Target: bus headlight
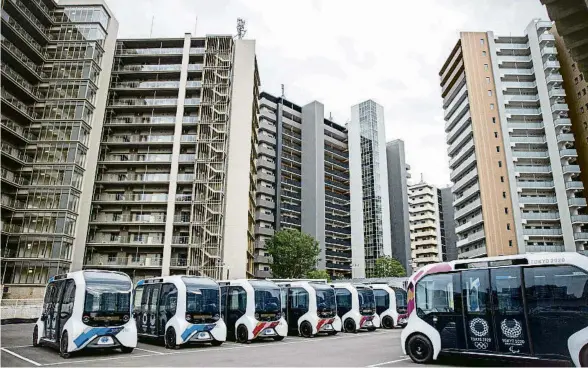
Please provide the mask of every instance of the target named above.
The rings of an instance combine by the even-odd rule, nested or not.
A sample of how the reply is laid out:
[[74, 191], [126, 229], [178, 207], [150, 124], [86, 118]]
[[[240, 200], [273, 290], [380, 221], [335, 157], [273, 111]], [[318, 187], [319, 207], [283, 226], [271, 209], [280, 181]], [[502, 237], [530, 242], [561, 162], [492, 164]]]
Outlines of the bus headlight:
[[86, 315], [85, 314], [82, 318], [82, 322], [84, 323], [88, 323], [90, 321], [90, 317]]
[[260, 319], [260, 314], [259, 313], [255, 313], [254, 316], [255, 319], [258, 320]]
[[215, 314], [213, 318], [216, 322], [217, 321], [220, 319], [220, 315], [219, 314]]
[[126, 322], [128, 322], [130, 318], [130, 316], [128, 315], [124, 315], [123, 317], [123, 321]]
[[191, 316], [190, 314], [186, 314], [185, 316], [185, 320], [189, 322], [191, 321]]
[[280, 319], [281, 317], [281, 313], [279, 312], [277, 313], [276, 314], [276, 319]]

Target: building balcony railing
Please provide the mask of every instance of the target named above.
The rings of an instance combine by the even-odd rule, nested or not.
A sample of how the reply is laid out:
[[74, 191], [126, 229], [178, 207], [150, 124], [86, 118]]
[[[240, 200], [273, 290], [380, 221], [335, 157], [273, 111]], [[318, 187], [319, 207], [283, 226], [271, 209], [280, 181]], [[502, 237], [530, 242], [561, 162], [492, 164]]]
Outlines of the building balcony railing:
[[456, 211], [455, 212], [455, 219], [457, 220], [465, 216], [481, 207], [481, 199], [477, 199], [462, 208]]
[[571, 127], [571, 121], [569, 118], [559, 117], [554, 120], [554, 126], [557, 127]]
[[523, 231], [523, 235], [530, 236], [561, 236], [562, 234], [562, 230], [557, 228], [553, 229], [530, 229], [524, 228]]
[[169, 48], [160, 47], [162, 48], [124, 48], [116, 50], [116, 55], [171, 55], [176, 54], [180, 55], [183, 54], [183, 48], [179, 47], [173, 48], [169, 47]]
[[571, 217], [572, 223], [588, 223], [588, 215], [572, 215]]
[[478, 173], [477, 169], [473, 169], [473, 170], [466, 174], [458, 180], [455, 183], [453, 187], [453, 192], [455, 193], [457, 192], [470, 183], [475, 179], [478, 177]]
[[578, 155], [578, 153], [576, 149], [563, 149], [561, 150], [560, 151], [560, 156], [561, 158], [568, 157], [577, 157]]
[[517, 200], [522, 204], [557, 204], [557, 198], [555, 197], [521, 197]]
[[545, 159], [549, 158], [549, 154], [546, 150], [544, 151], [512, 151], [512, 153], [513, 157], [520, 158], [540, 158]]
[[584, 189], [584, 186], [582, 181], [566, 181], [565, 184], [566, 189]]
[[564, 174], [569, 173], [580, 173], [580, 166], [578, 165], [563, 165], [562, 168]]
[[87, 241], [89, 243], [104, 244], [129, 244], [152, 245], [163, 245], [163, 237], [148, 237], [144, 238], [140, 237], [124, 236], [98, 236]]
[[170, 266], [173, 267], [187, 267], [187, 259], [185, 258], [171, 258], [170, 261]]
[[[546, 81], [548, 84], [553, 83], [561, 83], [563, 82], [563, 78], [561, 75], [557, 74], [552, 74], [547, 76]], [[555, 51], [555, 48], [554, 49]]]
[[181, 64], [141, 64], [139, 65], [122, 65], [114, 68], [113, 71], [122, 72], [181, 72]]
[[574, 142], [574, 138], [573, 134], [569, 133], [565, 133], [563, 134], [558, 134], [557, 137], [557, 141], [560, 142]]
[[106, 256], [102, 257], [94, 257], [84, 263], [87, 266], [99, 266], [103, 267], [112, 266], [118, 266], [125, 267], [123, 266], [134, 267], [158, 267], [162, 266], [162, 258], [153, 258], [149, 257], [136, 259], [134, 254], [133, 256], [123, 257], [110, 257]]
[[554, 182], [552, 181], [517, 181], [517, 187], [525, 189], [546, 188], [553, 188], [554, 186]]
[[524, 173], [548, 173], [552, 172], [551, 166], [523, 166], [515, 165], [515, 172]]
[[9, 119], [2, 117], [1, 122], [1, 124], [3, 127], [12, 131], [24, 139], [29, 140], [33, 138], [31, 134], [19, 125], [13, 121]]
[[483, 219], [483, 214], [478, 214], [480, 215], [477, 215], [472, 218], [468, 219], [468, 221], [460, 225], [455, 228], [456, 233], [461, 233], [482, 223]]
[[167, 162], [171, 162], [172, 154], [111, 154], [107, 155], [99, 161], [108, 162]]
[[180, 85], [180, 81], [122, 81], [118, 82], [113, 82], [110, 87], [113, 88], [148, 89], [169, 88], [173, 89], [177, 89]]
[[166, 216], [163, 214], [150, 215], [142, 214], [134, 214], [130, 215], [122, 214], [113, 215], [115, 214], [107, 215], [101, 214], [90, 220], [91, 223], [139, 223], [143, 224], [154, 223], [165, 223]]
[[544, 136], [511, 136], [510, 138], [510, 142], [515, 144], [519, 143], [530, 144], [536, 143], [534, 144], [545, 144], [546, 140]]
[[574, 235], [574, 239], [577, 240], [584, 241], [588, 240], [588, 232], [575, 232]]
[[110, 100], [108, 104], [110, 106], [177, 106], [178, 100], [177, 98], [125, 98], [119, 99]]
[[21, 26], [17, 20], [10, 16], [2, 9], [1, 15], [3, 20], [4, 20], [12, 27], [13, 27], [17, 34], [21, 37], [37, 52], [42, 56], [46, 56], [46, 52], [40, 44]]
[[586, 198], [569, 198], [568, 201], [569, 206], [576, 206], [583, 207], [587, 205], [587, 203]]
[[30, 94], [37, 98], [42, 98], [42, 94], [38, 91], [39, 90], [30, 83], [18, 73], [11, 68], [6, 64], [2, 63], [0, 68], [3, 74], [4, 74], [13, 80], [17, 84], [25, 90]]
[[21, 0], [10, 0], [26, 17], [37, 29], [39, 33], [46, 37], [47, 33], [48, 35], [48, 30], [43, 23], [42, 24], [39, 20], [29, 9]]
[[521, 216], [523, 220], [559, 220], [560, 218], [559, 212], [547, 212], [539, 213], [525, 212], [521, 212]]
[[[190, 221], [190, 215], [188, 214], [177, 214], [175, 215], [174, 216], [174, 223], [189, 223]], [[197, 221], [199, 220], [195, 219], [196, 222], [199, 222]]]
[[174, 136], [172, 135], [119, 135], [112, 136], [107, 136], [104, 140], [109, 143], [162, 143], [169, 143], [173, 142]]
[[189, 243], [189, 236], [185, 235], [174, 235], [172, 238], [172, 244], [181, 245], [185, 245]]
[[33, 158], [26, 154], [24, 151], [3, 142], [1, 145], [1, 152], [6, 154], [12, 157], [13, 158], [23, 162], [33, 162]]
[[167, 202], [168, 198], [168, 194], [164, 193], [150, 194], [123, 194], [121, 193], [117, 194], [103, 193], [94, 197], [94, 201], [116, 201], [145, 202]]
[[468, 244], [479, 241], [480, 240], [485, 238], [485, 234], [484, 230], [482, 230], [472, 233], [471, 233], [465, 238], [457, 241], [456, 244], [457, 247], [462, 247]]
[[458, 255], [458, 259], [466, 259], [480, 257], [487, 255], [487, 250], [485, 244], [482, 245], [468, 251], [459, 252]]
[[137, 181], [148, 182], [168, 182], [170, 178], [170, 174], [107, 174], [102, 174], [97, 176], [97, 181], [114, 182], [133, 182]]
[[25, 65], [31, 70], [39, 77], [41, 74], [42, 66], [38, 65], [31, 61], [27, 55], [25, 54], [17, 47], [11, 42], [7, 40], [4, 36], [1, 36], [1, 44], [21, 62]]

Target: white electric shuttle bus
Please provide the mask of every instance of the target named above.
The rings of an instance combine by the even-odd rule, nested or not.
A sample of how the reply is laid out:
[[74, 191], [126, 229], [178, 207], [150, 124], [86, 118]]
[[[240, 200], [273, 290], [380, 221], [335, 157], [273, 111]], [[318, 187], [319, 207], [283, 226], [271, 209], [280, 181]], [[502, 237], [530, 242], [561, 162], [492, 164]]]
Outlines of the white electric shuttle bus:
[[260, 338], [272, 338], [277, 341], [283, 340], [288, 332], [288, 326], [281, 312], [280, 287], [273, 282], [266, 280], [253, 280], [239, 279], [241, 280], [219, 281], [221, 288], [221, 306], [222, 316], [227, 326], [227, 337], [243, 343]]
[[410, 277], [408, 288], [408, 323], [401, 335], [401, 347], [416, 363], [426, 363], [438, 357], [440, 353], [449, 353], [488, 356], [572, 361], [576, 366], [588, 366], [588, 257], [574, 252], [560, 253], [531, 253], [519, 255], [453, 261], [425, 266]]
[[406, 309], [406, 291], [400, 288], [392, 287], [387, 284], [371, 284], [375, 299], [376, 307], [376, 315], [374, 319], [374, 323], [375, 327], [380, 328], [391, 329], [397, 327], [405, 327], [407, 318]]
[[334, 283], [333, 286], [336, 294], [337, 314], [340, 318], [342, 322], [342, 328], [344, 332], [354, 333], [361, 329], [372, 331], [376, 329], [373, 321], [376, 316], [375, 311], [375, 300], [373, 291], [371, 287], [364, 285], [356, 285], [349, 283]]
[[220, 346], [226, 339], [226, 326], [221, 317], [220, 296], [220, 286], [212, 279], [205, 277], [176, 275], [140, 280], [135, 289], [133, 314], [136, 320], [136, 326], [139, 337], [158, 338], [163, 338], [166, 348], [173, 349], [188, 343], [210, 343], [214, 346]]
[[45, 292], [42, 314], [34, 326], [32, 342], [33, 346], [48, 345], [59, 349], [60, 355], [64, 358], [68, 358], [72, 352], [84, 349], [111, 349], [118, 348], [125, 353], [131, 353], [137, 344], [137, 333], [131, 313], [131, 304], [132, 282], [128, 275], [118, 272], [91, 270], [85, 270], [55, 276], [49, 279]]
[[290, 333], [307, 337], [311, 337], [321, 333], [325, 333], [329, 335], [334, 335], [341, 331], [342, 325], [340, 317], [337, 314], [337, 307], [334, 287], [329, 286], [326, 281], [317, 281], [294, 280], [290, 281], [278, 281], [277, 283], [282, 289], [282, 312], [288, 324]]

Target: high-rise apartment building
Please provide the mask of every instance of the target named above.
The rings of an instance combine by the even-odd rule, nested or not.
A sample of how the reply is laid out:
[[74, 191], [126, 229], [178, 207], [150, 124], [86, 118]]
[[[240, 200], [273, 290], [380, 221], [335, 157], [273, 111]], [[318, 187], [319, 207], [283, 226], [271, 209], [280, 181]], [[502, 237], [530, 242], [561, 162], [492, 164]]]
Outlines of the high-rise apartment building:
[[[563, 79], [564, 88], [566, 92], [566, 101], [569, 107], [569, 116], [571, 124], [571, 128], [574, 135], [575, 147], [578, 153], [578, 162], [581, 171], [580, 176], [584, 186], [584, 197], [588, 197], [588, 82], [585, 77], [585, 74], [580, 71], [578, 65], [572, 57], [570, 52], [566, 47], [561, 37], [554, 26], [551, 31], [555, 37], [555, 42], [561, 67], [561, 72]], [[588, 41], [588, 34], [585, 39]]]
[[442, 242], [442, 247], [445, 247], [445, 251], [443, 251], [444, 256], [443, 260], [451, 261], [457, 259], [457, 251], [456, 247], [457, 237], [455, 231], [455, 225], [452, 188], [449, 186], [445, 188], [438, 188], [438, 200], [440, 208], [439, 213]]
[[425, 265], [447, 260], [447, 251], [445, 241], [445, 237], [442, 233], [442, 228], [444, 221], [440, 200], [440, 192], [436, 187], [425, 182], [421, 181], [420, 183], [409, 186], [408, 191], [411, 249], [412, 250], [411, 259], [412, 268], [417, 269]]
[[319, 241], [321, 252], [317, 267], [326, 271], [334, 278], [349, 278], [351, 274], [351, 241], [349, 183], [349, 156], [347, 146], [347, 132], [345, 128], [324, 117], [324, 106], [316, 101], [303, 106], [296, 105], [283, 97], [276, 97], [264, 92], [260, 97], [260, 111], [258, 159], [256, 231], [255, 275], [261, 277], [271, 276], [271, 261], [265, 253], [265, 243], [277, 230], [289, 228], [299, 230], [312, 236]]
[[[585, 0], [541, 0], [541, 3], [545, 5], [548, 13], [551, 20], [555, 21], [559, 34], [565, 42], [565, 48], [569, 50], [570, 54], [578, 69], [584, 76], [588, 75], [588, 43], [585, 41], [588, 40], [588, 2]], [[558, 51], [561, 56], [561, 51]]]
[[384, 108], [370, 99], [351, 107], [351, 120], [348, 124], [349, 140], [350, 173], [351, 195], [351, 230], [353, 266], [352, 272], [354, 278], [372, 277], [376, 259], [385, 256], [392, 256], [391, 246], [390, 219], [386, 149], [384, 117]]
[[491, 32], [463, 32], [440, 72], [446, 130], [454, 197], [458, 258], [515, 254], [534, 251], [574, 251], [584, 249], [588, 235], [585, 229], [587, 217], [583, 214], [586, 208], [586, 199], [582, 197], [583, 184], [579, 179], [580, 172], [568, 112], [554, 37], [550, 32], [552, 22], [532, 21], [522, 36], [497, 37]]
[[73, 261], [83, 258], [87, 220], [87, 204], [91, 200], [96, 160], [107, 95], [118, 24], [103, 1], [60, 1], [58, 5], [52, 0], [7, 0], [2, 2], [1, 128], [2, 132], [1, 156], [2, 186], [1, 215], [2, 219], [1, 252], [2, 283], [5, 296], [12, 298], [41, 298], [48, 278], [53, 275], [69, 271]]
[[403, 264], [408, 274], [411, 275], [411, 245], [409, 215], [408, 192], [408, 184], [407, 180], [411, 178], [410, 167], [406, 162], [404, 141], [398, 139], [386, 143], [386, 150], [389, 200], [392, 255]]
[[255, 54], [255, 41], [234, 39], [231, 35], [196, 37], [187, 34], [182, 38], [117, 40], [94, 191], [90, 212], [84, 266], [88, 268], [116, 269], [126, 272], [136, 279], [153, 276], [175, 274], [205, 275], [216, 278], [253, 277], [257, 144], [259, 79]]

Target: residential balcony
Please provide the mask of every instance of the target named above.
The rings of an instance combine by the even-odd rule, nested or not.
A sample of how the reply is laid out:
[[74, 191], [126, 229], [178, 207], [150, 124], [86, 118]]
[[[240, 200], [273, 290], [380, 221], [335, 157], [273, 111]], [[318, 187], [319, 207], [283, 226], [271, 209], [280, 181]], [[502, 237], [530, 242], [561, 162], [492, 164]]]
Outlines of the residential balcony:
[[141, 237], [119, 236], [103, 236], [96, 236], [95, 238], [88, 240], [87, 244], [88, 243], [97, 244], [118, 244], [157, 245], [163, 245], [163, 237]]
[[416, 240], [411, 238], [411, 247], [415, 247], [436, 245], [437, 243], [437, 238], [424, 239], [420, 240]]
[[564, 149], [560, 150], [560, 157], [563, 158], [567, 158], [578, 157], [578, 153], [576, 149]]
[[455, 230], [456, 234], [462, 233], [468, 230], [480, 225], [483, 221], [483, 216], [480, 212], [480, 214], [473, 217], [463, 224], [456, 227]]
[[578, 207], [585, 207], [587, 204], [586, 198], [569, 198], [568, 201], [569, 206]]
[[569, 111], [569, 108], [567, 104], [563, 103], [556, 103], [551, 106], [552, 112], [556, 113], [560, 112]]
[[525, 212], [521, 211], [521, 217], [523, 220], [532, 221], [558, 220], [560, 219], [560, 217], [559, 212], [545, 212], [539, 213]]
[[6, 129], [13, 133], [13, 134], [26, 141], [30, 140], [32, 139], [32, 135], [30, 134], [28, 129], [26, 130], [21, 126], [13, 121], [9, 119], [2, 117], [1, 122], [1, 124], [2, 128]]
[[553, 34], [547, 33], [542, 33], [539, 37], [539, 41], [540, 43], [547, 42], [552, 44], [553, 45], [554, 40], [555, 42], [555, 37]]
[[515, 144], [545, 144], [546, 142], [545, 136], [510, 136], [510, 143]]
[[452, 129], [454, 125], [456, 125], [463, 117], [468, 112], [469, 108], [469, 102], [467, 98], [458, 106], [458, 107], [453, 114], [445, 116], [445, 120], [447, 121], [445, 125], [445, 130], [447, 131]]
[[272, 276], [272, 275], [271, 271], [270, 271], [255, 269], [255, 274], [254, 274], [256, 278], [266, 279], [267, 278], [271, 278]]
[[436, 239], [437, 235], [437, 231], [435, 230], [425, 230], [427, 231], [423, 231], [415, 232], [411, 233], [411, 237], [412, 237], [416, 240], [420, 238], [427, 237], [425, 238], [435, 237]]
[[472, 139], [471, 141], [465, 144], [454, 156], [450, 158], [449, 163], [449, 168], [453, 168], [463, 160], [471, 153], [474, 152], [474, 142]]
[[142, 256], [137, 260], [134, 259], [135, 255], [131, 256], [123, 257], [115, 257], [103, 256], [99, 257], [93, 256], [90, 260], [86, 260], [85, 264], [86, 266], [115, 267], [127, 267], [131, 268], [148, 267], [158, 267], [158, 268], [162, 266], [162, 258], [150, 257], [143, 258]]
[[566, 181], [565, 184], [566, 189], [583, 190], [584, 188], [583, 182], [581, 181]]
[[257, 211], [255, 215], [255, 220], [258, 221], [264, 221], [269, 223], [273, 223], [275, 220], [274, 216], [273, 214], [269, 214], [259, 211]]
[[455, 211], [454, 217], [456, 221], [460, 219], [481, 208], [482, 206], [481, 200], [479, 198], [468, 204], [467, 205], [460, 209]]
[[481, 246], [471, 250], [462, 252], [458, 254], [458, 259], [467, 259], [472, 258], [483, 257], [487, 255], [486, 245]]
[[423, 215], [413, 216], [410, 217], [410, 222], [417, 221], [426, 220], [430, 220], [434, 222], [436, 219], [436, 217], [434, 213], [433, 213], [428, 212]]
[[453, 204], [454, 208], [462, 204], [480, 192], [480, 190], [479, 183], [475, 183], [474, 185], [462, 192], [460, 197], [454, 196]]
[[536, 82], [531, 82], [509, 81], [504, 81], [500, 84], [502, 84], [503, 90], [504, 91], [511, 89], [516, 89], [514, 90], [523, 89], [531, 89], [536, 90], [537, 84], [536, 86]]
[[2, 75], [10, 79], [13, 83], [17, 85], [28, 94], [33, 98], [42, 99], [43, 97], [42, 93], [39, 92], [38, 88], [34, 86], [13, 69], [6, 64], [2, 63], [0, 67]]
[[583, 223], [588, 223], [588, 215], [572, 215], [571, 217], [572, 223], [576, 224]]
[[563, 127], [571, 127], [571, 120], [568, 118], [559, 117], [554, 120], [554, 125], [556, 128]]
[[257, 190], [256, 188], [257, 193], [264, 194], [271, 196], [275, 196], [276, 192], [275, 193], [275, 188], [262, 185], [257, 185]]
[[552, 171], [551, 166], [545, 166], [547, 165], [541, 166], [531, 166], [515, 165], [515, 172], [522, 173], [551, 173]]
[[121, 98], [108, 101], [108, 106], [113, 107], [126, 107], [149, 106], [172, 106], [176, 107], [178, 103], [178, 98]]
[[[189, 223], [190, 221], [190, 214], [183, 213], [181, 214], [175, 214], [173, 220], [174, 223]], [[199, 220], [195, 218], [194, 221], [195, 222], [200, 222]]]
[[452, 126], [447, 135], [447, 143], [449, 144], [453, 143], [453, 141], [461, 132], [464, 128], [465, 127], [471, 123], [471, 116], [469, 110], [467, 113], [463, 115], [459, 121]]
[[454, 184], [452, 190], [453, 193], [457, 193], [466, 186], [473, 182], [473, 181], [477, 179], [478, 175], [478, 173], [477, 169], [473, 169], [472, 171], [465, 175]]
[[536, 189], [553, 188], [554, 186], [554, 182], [552, 181], [517, 181], [516, 183], [518, 188], [527, 189]]
[[113, 68], [113, 72], [181, 72], [181, 64], [144, 64], [136, 65], [130, 64], [132, 65], [123, 65]]
[[254, 262], [256, 263], [267, 264], [271, 264], [273, 263], [271, 257], [269, 256], [255, 255], [254, 258]]
[[558, 83], [563, 83], [563, 78], [561, 75], [557, 74], [551, 74], [547, 76], [546, 80], [547, 84]]
[[521, 204], [557, 204], [557, 199], [554, 195], [553, 197], [519, 197], [518, 202]]
[[170, 178], [169, 174], [127, 174], [98, 174], [96, 181], [101, 182], [164, 182], [169, 182]]
[[551, 55], [556, 56], [557, 54], [557, 49], [553, 46], [550, 47], [546, 46], [541, 49], [541, 55], [543, 56], [547, 55], [549, 56]]
[[191, 202], [193, 197], [192, 196], [191, 194], [176, 194], [175, 199], [176, 202]]
[[103, 193], [94, 198], [94, 201], [107, 202], [137, 202], [141, 203], [148, 202], [154, 203], [158, 202], [167, 203], [168, 197], [168, 193], [144, 194], [123, 194], [121, 193], [117, 194]]
[[575, 232], [574, 235], [574, 239], [577, 241], [588, 241], [588, 232]]
[[181, 258], [173, 257], [175, 258], [170, 258], [170, 267], [179, 267], [177, 268], [187, 267], [187, 259], [185, 258]]
[[532, 63], [532, 59], [531, 56], [525, 56], [505, 55], [499, 55], [498, 60], [499, 60], [499, 64], [510, 63]]
[[466, 84], [464, 85], [450, 104], [446, 107], [444, 114], [444, 118], [446, 121], [450, 119], [455, 112], [462, 109], [468, 104], [467, 97], [468, 93]]
[[136, 162], [147, 163], [167, 163], [171, 162], [172, 154], [109, 154], [104, 157], [98, 161], [105, 163], [121, 162], [128, 163]]
[[549, 154], [547, 150], [541, 151], [512, 151], [512, 156], [515, 158], [520, 159], [531, 158], [536, 159], [534, 158], [543, 159], [547, 159], [549, 158]]
[[557, 135], [557, 139], [558, 143], [563, 142], [574, 142], [574, 138], [573, 134], [569, 133], [563, 133]]
[[452, 144], [448, 147], [447, 152], [450, 156], [453, 156], [457, 150], [470, 140], [472, 140], [473, 134], [472, 128], [470, 124], [457, 138], [456, 138]]
[[469, 158], [468, 158], [459, 164], [456, 168], [452, 170], [450, 176], [450, 180], [453, 181], [467, 172], [471, 169], [476, 166], [477, 158], [475, 153], [472, 153]]
[[440, 260], [438, 256], [428, 256], [430, 257], [425, 257], [413, 258], [412, 261], [416, 263], [418, 265], [424, 265], [432, 263], [436, 263], [440, 262]]
[[[548, 93], [549, 97], [552, 98], [561, 98], [561, 97], [565, 98], [566, 96], [566, 94], [565, 89], [561, 88], [551, 88]], [[555, 61], [551, 61], [551, 63], [557, 63], [559, 66], [559, 62]]]
[[256, 225], [255, 230], [255, 234], [263, 235], [268, 236], [273, 236], [275, 231], [273, 228], [262, 227], [258, 225]]
[[275, 209], [275, 202], [271, 201], [263, 200], [265, 199], [259, 199], [259, 198], [256, 200], [257, 206], [270, 209]]
[[538, 122], [526, 122], [514, 121], [510, 121], [509, 123], [508, 121], [508, 126], [509, 130], [515, 131], [516, 130], [526, 131], [539, 130], [543, 130], [545, 125], [541, 122], [537, 123]]
[[547, 229], [530, 229], [524, 228], [523, 231], [523, 235], [527, 236], [531, 236], [552, 237], [558, 237], [562, 235], [562, 230], [560, 229], [555, 228]]
[[438, 255], [439, 250], [438, 249], [435, 245], [434, 247], [420, 247], [412, 251], [413, 257], [417, 255], [428, 254], [430, 254], [434, 256]]
[[496, 43], [496, 50], [497, 52], [501, 52], [505, 50], [511, 51], [512, 50], [525, 50], [529, 49], [529, 46], [526, 42], [525, 44], [519, 43]]
[[8, 24], [13, 32], [24, 41], [23, 46], [27, 45], [26, 46], [30, 49], [37, 54], [38, 58], [42, 60], [46, 56], [46, 52], [44, 48], [30, 35], [28, 31], [24, 29], [19, 22], [14, 18], [10, 16], [2, 9], [1, 15], [2, 19]]
[[460, 248], [469, 244], [476, 242], [485, 238], [485, 233], [483, 229], [474, 233], [470, 233], [466, 238], [459, 240], [456, 243], [456, 247]]
[[6, 155], [15, 160], [22, 162], [22, 163], [33, 162], [33, 158], [28, 155], [22, 150], [15, 147], [6, 143], [2, 142], [1, 145], [1, 152]]
[[178, 174], [177, 179], [178, 182], [193, 182], [195, 179], [195, 175], [193, 174]]
[[179, 47], [174, 48], [170, 47], [162, 48], [128, 48], [120, 49], [116, 50], [116, 56], [128, 56], [149, 55], [183, 55], [183, 48]]
[[427, 211], [437, 211], [438, 209], [434, 206], [430, 204], [426, 204], [422, 207], [419, 207], [409, 206], [409, 213], [415, 213]]
[[508, 107], [504, 110], [506, 110], [506, 114], [510, 117], [514, 116], [531, 117], [539, 117], [541, 114], [541, 109], [535, 108], [508, 108]]
[[187, 162], [191, 163], [195, 162], [196, 158], [196, 155], [194, 154], [180, 154], [178, 157], [178, 161], [183, 163]]
[[189, 242], [189, 236], [183, 236], [176, 235], [172, 236], [172, 244], [175, 245], [187, 245]]
[[180, 85], [180, 81], [120, 81], [111, 83], [111, 89], [179, 89]]
[[580, 166], [578, 165], [562, 165], [562, 169], [564, 174], [577, 173], [579, 174], [580, 172]]
[[91, 219], [89, 223], [128, 223], [153, 224], [157, 223], [164, 224], [166, 218], [165, 214], [129, 214], [131, 215], [123, 214], [98, 214], [96, 217]]
[[508, 105], [512, 103], [521, 104], [519, 103], [535, 102], [539, 103], [539, 96], [535, 94], [531, 95], [530, 95], [509, 94], [511, 95], [505, 95], [504, 97], [504, 101], [506, 105]]

